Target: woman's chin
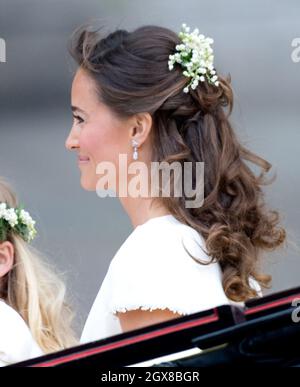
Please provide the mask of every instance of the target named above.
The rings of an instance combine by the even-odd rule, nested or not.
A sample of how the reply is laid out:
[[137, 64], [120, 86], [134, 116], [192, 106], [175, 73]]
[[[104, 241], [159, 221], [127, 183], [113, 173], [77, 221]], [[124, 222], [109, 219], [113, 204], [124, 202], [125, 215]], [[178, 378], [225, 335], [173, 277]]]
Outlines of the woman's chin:
[[95, 191], [96, 189], [95, 183], [89, 179], [87, 179], [83, 176], [82, 176], [80, 181], [81, 185], [82, 188], [87, 191]]

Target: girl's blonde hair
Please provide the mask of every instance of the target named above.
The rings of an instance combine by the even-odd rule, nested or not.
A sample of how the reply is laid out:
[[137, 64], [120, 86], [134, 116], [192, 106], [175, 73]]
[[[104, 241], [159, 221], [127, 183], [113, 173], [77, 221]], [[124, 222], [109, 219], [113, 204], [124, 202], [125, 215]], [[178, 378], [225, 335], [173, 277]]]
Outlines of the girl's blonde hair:
[[[73, 312], [65, 300], [66, 296], [66, 289], [64, 283], [58, 276], [40, 253], [26, 242], [18, 235], [14, 232], [10, 232], [7, 239], [14, 245], [14, 265], [12, 269], [4, 278], [0, 278], [0, 297], [4, 300], [20, 314], [28, 325], [34, 338], [44, 352], [47, 353], [66, 348], [76, 344], [76, 340], [72, 327]], [[0, 202], [4, 202], [10, 207], [18, 207], [17, 199], [10, 186], [0, 177]]]

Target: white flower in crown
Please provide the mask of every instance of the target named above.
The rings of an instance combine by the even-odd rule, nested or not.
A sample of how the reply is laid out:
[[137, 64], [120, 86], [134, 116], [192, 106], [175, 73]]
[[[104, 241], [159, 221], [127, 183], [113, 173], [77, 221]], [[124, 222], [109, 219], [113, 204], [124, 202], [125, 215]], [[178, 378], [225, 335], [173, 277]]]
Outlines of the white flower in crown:
[[16, 226], [18, 223], [18, 217], [14, 209], [12, 208], [8, 209], [6, 209], [6, 210], [2, 217], [9, 223], [12, 228]]
[[182, 28], [178, 35], [183, 43], [176, 45], [177, 53], [169, 55], [169, 60], [168, 62], [169, 70], [173, 70], [175, 63], [179, 63], [184, 68], [183, 75], [191, 78], [190, 83], [182, 90], [187, 94], [190, 86], [194, 90], [200, 81], [204, 82], [206, 78], [208, 82], [217, 86], [219, 85], [218, 77], [214, 68], [213, 61], [214, 58], [213, 51], [210, 45], [213, 43], [213, 39], [206, 37], [202, 34], [199, 35], [199, 31], [197, 27], [192, 33], [189, 33], [190, 29], [184, 22]]
[[35, 221], [33, 220], [28, 212], [22, 209], [20, 212], [20, 218], [23, 224], [27, 225], [25, 226], [33, 227], [35, 223]]
[[21, 221], [28, 229], [28, 240], [31, 241], [35, 236], [36, 235], [35, 224], [36, 223], [32, 218], [28, 212], [22, 209], [20, 212], [19, 216]]
[[6, 207], [7, 209], [6, 203], [0, 203], [0, 219], [4, 217], [4, 215], [6, 212]]
[[0, 224], [0, 235], [6, 235], [2, 229], [3, 227], [6, 231], [8, 226], [21, 236], [25, 241], [30, 242], [35, 237], [37, 232], [35, 228], [35, 222], [27, 211], [24, 210], [19, 207], [15, 208], [9, 208], [6, 203], [0, 203], [0, 220], [2, 219], [6, 221], [6, 224], [2, 222]]

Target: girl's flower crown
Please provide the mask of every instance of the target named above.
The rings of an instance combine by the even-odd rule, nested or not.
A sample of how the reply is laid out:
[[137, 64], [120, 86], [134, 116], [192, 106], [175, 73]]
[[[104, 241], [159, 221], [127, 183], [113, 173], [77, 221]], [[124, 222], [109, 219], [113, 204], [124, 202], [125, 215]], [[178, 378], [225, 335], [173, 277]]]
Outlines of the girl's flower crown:
[[178, 35], [181, 38], [182, 44], [176, 45], [177, 53], [169, 55], [169, 60], [168, 62], [169, 70], [173, 70], [175, 62], [180, 63], [184, 70], [183, 73], [186, 77], [191, 77], [189, 84], [182, 90], [187, 94], [190, 86], [194, 90], [200, 81], [205, 81], [205, 78], [212, 84], [218, 87], [219, 83], [213, 64], [214, 57], [212, 48], [210, 46], [214, 40], [201, 34], [200, 35], [197, 27], [192, 33], [189, 33], [190, 29], [184, 22], [182, 28]]
[[31, 218], [30, 214], [20, 207], [12, 208], [8, 207], [6, 203], [0, 203], [0, 242], [6, 240], [8, 231], [11, 229], [22, 237], [26, 242], [30, 242], [35, 237], [36, 233], [35, 224], [36, 222]]

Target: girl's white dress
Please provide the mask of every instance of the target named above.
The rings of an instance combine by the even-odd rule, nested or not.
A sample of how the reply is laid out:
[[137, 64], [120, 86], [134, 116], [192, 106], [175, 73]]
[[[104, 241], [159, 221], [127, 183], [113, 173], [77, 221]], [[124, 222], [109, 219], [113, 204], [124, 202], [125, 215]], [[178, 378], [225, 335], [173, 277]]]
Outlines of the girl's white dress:
[[[136, 227], [119, 249], [111, 261], [106, 275], [86, 321], [81, 338], [82, 343], [93, 341], [121, 333], [122, 331], [116, 312], [123, 312], [140, 308], [144, 310], [163, 309], [167, 308], [182, 315], [191, 314], [225, 304], [243, 304], [233, 302], [226, 297], [222, 285], [222, 272], [218, 263], [203, 265], [194, 261], [185, 250], [182, 242], [193, 256], [204, 261], [211, 260], [200, 247], [205, 248], [205, 241], [193, 228], [180, 222], [171, 214], [150, 219], [143, 224]], [[260, 291], [258, 284], [251, 278], [252, 286]]]
[[22, 318], [15, 310], [0, 299], [0, 366], [4, 366], [25, 360], [43, 355], [43, 352], [34, 340], [28, 327]]

